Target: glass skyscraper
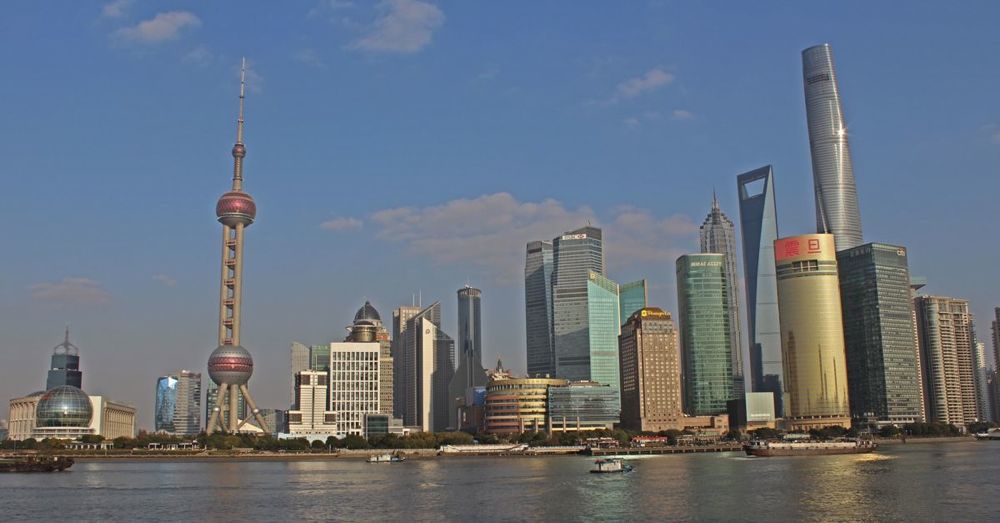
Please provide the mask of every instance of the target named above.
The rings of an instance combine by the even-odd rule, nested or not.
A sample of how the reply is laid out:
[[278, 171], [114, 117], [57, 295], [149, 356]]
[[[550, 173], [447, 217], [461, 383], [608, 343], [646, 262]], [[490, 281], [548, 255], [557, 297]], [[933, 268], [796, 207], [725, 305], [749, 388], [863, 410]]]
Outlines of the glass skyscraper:
[[618, 388], [591, 382], [577, 382], [562, 386], [549, 386], [547, 396], [548, 424], [550, 432], [563, 430], [568, 431], [580, 431], [596, 429], [610, 429], [620, 421], [619, 395]]
[[740, 175], [737, 179], [739, 198], [747, 308], [751, 387], [754, 392], [772, 392], [775, 403], [775, 414], [780, 417], [783, 412], [782, 394], [783, 388], [783, 371], [774, 251], [774, 242], [778, 236], [773, 170], [769, 165]]
[[157, 381], [155, 399], [154, 422], [154, 429], [158, 432], [165, 432], [176, 435], [197, 435], [201, 430], [200, 408], [201, 404], [201, 374], [184, 370], [179, 373], [160, 377]]
[[618, 336], [620, 332], [620, 322], [618, 284], [591, 270], [587, 284], [587, 304], [589, 343], [589, 373], [585, 375], [559, 376], [572, 380], [588, 380], [608, 385], [617, 390], [620, 385], [618, 346]]
[[459, 407], [464, 406], [467, 390], [473, 387], [482, 387], [486, 385], [486, 374], [482, 362], [481, 290], [467, 286], [457, 291], [458, 301], [458, 337], [457, 342], [458, 366], [449, 386], [449, 429], [460, 430], [458, 413]]
[[728, 285], [725, 268], [725, 255], [714, 253], [682, 255], [676, 262], [677, 285], [685, 412], [694, 416], [711, 415], [727, 412], [726, 402], [734, 397], [728, 305]]
[[55, 347], [51, 359], [51, 365], [47, 375], [46, 390], [50, 390], [59, 386], [67, 385], [82, 389], [82, 373], [79, 367], [80, 362], [79, 349], [69, 341], [69, 327], [65, 331], [65, 337], [63, 342]]
[[823, 44], [802, 50], [803, 76], [807, 119], [813, 170], [817, 223], [817, 231], [821, 233], [829, 232], [835, 236], [836, 250], [842, 250], [862, 244], [862, 228], [847, 131], [833, 61], [832, 50], [829, 44]]
[[619, 285], [620, 325], [624, 325], [633, 314], [638, 311], [647, 306], [648, 294], [647, 283], [645, 279]]
[[[552, 279], [555, 376], [573, 380], [591, 379], [590, 342], [588, 302], [588, 286], [591, 272], [605, 276], [602, 231], [594, 227], [585, 227], [567, 233], [553, 240], [553, 270]], [[616, 304], [614, 322], [618, 323], [619, 319]], [[617, 305], [617, 294], [614, 299]]]
[[734, 391], [734, 398], [742, 397], [745, 392], [743, 365], [743, 347], [740, 315], [739, 282], [736, 261], [736, 242], [733, 222], [722, 212], [715, 194], [713, 193], [712, 207], [700, 228], [700, 249], [702, 253], [719, 253], [725, 255], [724, 269], [726, 273], [730, 336]]
[[529, 376], [555, 375], [555, 364], [554, 341], [552, 326], [553, 305], [551, 284], [553, 268], [553, 245], [551, 241], [532, 241], [527, 244], [525, 268], [525, 307], [527, 354], [527, 371]]
[[855, 420], [873, 420], [881, 423], [901, 425], [922, 420], [920, 376], [915, 338], [907, 252], [904, 247], [878, 243], [871, 243], [838, 252], [837, 257], [842, 304], [851, 414]]

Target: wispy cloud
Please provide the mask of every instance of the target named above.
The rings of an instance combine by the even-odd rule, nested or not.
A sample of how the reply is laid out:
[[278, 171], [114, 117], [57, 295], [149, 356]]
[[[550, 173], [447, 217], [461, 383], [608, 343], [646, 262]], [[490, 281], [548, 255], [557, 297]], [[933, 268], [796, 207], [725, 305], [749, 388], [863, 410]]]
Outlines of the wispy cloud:
[[331, 231], [340, 231], [358, 229], [363, 228], [363, 221], [352, 217], [339, 217], [324, 222], [320, 225], [323, 229]]
[[634, 98], [643, 94], [654, 91], [673, 82], [675, 78], [673, 74], [667, 72], [662, 69], [657, 67], [652, 69], [641, 75], [636, 77], [630, 78], [618, 84], [614, 94], [610, 100], [613, 103], [625, 99]]
[[36, 302], [55, 305], [100, 305], [109, 303], [111, 298], [109, 292], [105, 291], [99, 282], [88, 278], [68, 277], [56, 282], [44, 282], [31, 285], [30, 290], [31, 298]]
[[692, 112], [682, 109], [677, 109], [672, 112], [672, 117], [676, 120], [687, 120], [692, 119], [696, 116]]
[[152, 279], [168, 287], [175, 287], [177, 283], [177, 280], [167, 275], [160, 273], [162, 274], [156, 274], [152, 276]]
[[981, 130], [987, 137], [990, 142], [996, 144], [1000, 144], [1000, 125], [993, 123], [981, 126]]
[[476, 80], [485, 81], [491, 80], [497, 77], [500, 73], [500, 69], [496, 67], [489, 67], [481, 72], [476, 76]]
[[384, 0], [378, 4], [379, 15], [367, 34], [355, 41], [351, 46], [354, 49], [370, 52], [407, 54], [420, 51], [430, 43], [434, 32], [445, 22], [445, 15], [439, 8], [430, 3], [418, 0]]
[[320, 69], [324, 69], [328, 66], [319, 55], [316, 50], [309, 48], [297, 50], [293, 55], [293, 59], [308, 66]]
[[108, 18], [119, 18], [125, 16], [127, 10], [132, 3], [132, 0], [114, 0], [102, 6], [102, 16]]
[[192, 64], [203, 67], [211, 64], [216, 56], [204, 45], [200, 45], [184, 55], [181, 60], [185, 63]]
[[332, 12], [350, 8], [354, 6], [353, 2], [346, 0], [320, 0], [307, 14], [308, 17], [314, 17], [323, 15]]
[[[377, 228], [376, 237], [384, 241], [403, 244], [410, 251], [442, 266], [455, 265], [477, 268], [498, 281], [508, 283], [519, 281], [523, 270], [524, 246], [530, 240], [547, 239], [589, 223], [600, 225], [602, 221], [594, 209], [584, 206], [572, 210], [553, 198], [537, 202], [520, 202], [509, 193], [496, 193], [469, 199], [455, 199], [436, 206], [391, 208], [374, 213], [370, 220]], [[697, 231], [697, 226], [686, 216], [657, 217], [647, 210], [632, 208], [619, 208], [611, 211], [603, 224], [609, 261], [617, 267], [652, 261], [669, 264], [680, 254], [690, 249], [690, 236]]]
[[156, 14], [152, 19], [141, 21], [137, 25], [120, 29], [113, 33], [120, 39], [131, 42], [148, 45], [157, 44], [176, 39], [180, 36], [182, 31], [195, 28], [201, 25], [200, 19], [191, 12], [183, 11], [173, 11]]

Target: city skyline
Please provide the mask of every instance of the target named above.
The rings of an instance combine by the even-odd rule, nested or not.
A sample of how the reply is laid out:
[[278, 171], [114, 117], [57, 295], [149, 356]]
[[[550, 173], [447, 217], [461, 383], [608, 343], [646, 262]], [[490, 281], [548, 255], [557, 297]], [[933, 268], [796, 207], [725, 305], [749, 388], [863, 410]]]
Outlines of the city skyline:
[[[11, 75], [29, 79], [3, 88], [13, 111], [0, 130], [9, 178], [0, 214], [11, 256], [0, 292], [0, 368], [24, 370], [5, 374], [0, 393], [10, 398], [37, 387], [28, 376], [40, 369], [65, 322], [74, 324], [74, 340], [87, 354], [82, 367], [95, 394], [136, 399], [141, 426], [152, 427], [150, 379], [178, 368], [203, 369], [216, 297], [204, 292], [216, 284], [217, 230], [205, 218], [227, 162], [224, 152], [237, 57], [247, 52], [257, 79], [251, 138], [255, 194], [268, 214], [248, 243], [247, 338], [258, 369], [254, 389], [261, 408], [287, 404], [287, 348], [295, 338], [332, 342], [365, 296], [386, 312], [418, 293], [443, 301], [466, 279], [475, 279], [492, 300], [485, 318], [484, 361], [501, 356], [518, 372], [523, 371], [523, 291], [517, 281], [525, 242], [581, 227], [589, 220], [605, 229], [608, 271], [618, 281], [649, 278], [650, 304], [676, 312], [671, 262], [678, 254], [696, 250], [694, 218], [703, 215], [701, 194], [716, 184], [723, 209], [736, 209], [732, 178], [758, 165], [774, 164], [780, 180], [777, 198], [782, 233], [799, 234], [814, 229], [811, 176], [798, 52], [828, 39], [835, 49], [867, 237], [909, 247], [912, 274], [930, 277], [929, 293], [968, 298], [984, 339], [997, 288], [987, 277], [998, 247], [990, 243], [959, 272], [942, 253], [961, 251], [969, 239], [953, 232], [960, 224], [984, 222], [997, 181], [987, 176], [1000, 155], [994, 136], [1000, 116], [985, 93], [997, 73], [982, 71], [984, 46], [958, 10], [915, 8], [910, 18], [887, 30], [865, 24], [849, 32], [834, 31], [852, 19], [841, 13], [807, 30], [790, 29], [744, 48], [740, 66], [723, 49], [746, 37], [738, 8], [718, 21], [727, 36], [690, 54], [677, 51], [684, 37], [695, 37], [710, 6], [694, 6], [684, 12], [625, 7], [571, 57], [551, 48], [524, 65], [526, 43], [539, 33], [535, 25], [524, 28], [508, 53], [474, 48], [475, 61], [455, 49], [484, 9], [437, 3], [444, 19], [419, 49], [395, 55], [367, 54], [318, 36], [331, 22], [288, 11], [310, 29], [303, 43], [281, 38], [271, 51], [255, 40], [245, 45], [212, 35], [228, 5], [194, 8], [200, 27], [187, 27], [172, 41], [146, 43], [126, 30], [158, 14], [154, 7], [135, 5], [123, 20], [102, 19], [99, 5], [73, 6], [65, 16], [99, 21], [83, 29], [56, 18], [53, 28], [80, 37], [80, 46], [64, 58], [43, 47], [17, 56], [19, 37], [41, 36], [44, 9], [21, 5], [2, 37]], [[381, 121], [424, 121], [424, 111], [384, 101], [407, 96], [384, 83], [413, 84], [435, 113], [446, 99], [498, 123], [499, 129], [474, 139], [454, 132], [476, 123], [449, 117], [429, 133], [386, 132]], [[900, 77], [926, 66], [975, 80], [956, 85], [935, 80], [910, 88], [907, 104], [892, 96]], [[933, 21], [964, 52], [945, 59], [938, 43], [913, 42], [906, 33]], [[649, 28], [613, 46], [623, 24], [647, 17], [652, 22], [679, 16], [662, 36]], [[350, 201], [335, 196], [345, 183], [352, 191], [358, 179], [397, 188]], [[952, 216], [913, 223], [905, 208], [917, 204], [950, 206]], [[805, 7], [759, 13], [764, 26], [782, 27], [809, 12]], [[62, 85], [55, 74], [77, 78], [71, 99], [48, 96], [42, 85]], [[653, 191], [592, 191], [625, 177]], [[294, 57], [306, 46], [317, 47], [326, 69]], [[255, 8], [237, 14], [253, 32], [265, 17]], [[318, 123], [303, 110], [322, 98], [331, 104]], [[73, 207], [73, 228], [41, 206]], [[492, 147], [525, 152], [516, 162], [493, 158]], [[151, 226], [161, 234], [137, 253], [133, 239], [148, 235]], [[941, 194], [934, 182], [946, 170], [954, 189]], [[414, 161], [405, 169], [377, 150], [387, 150]], [[445, 304], [443, 330], [454, 333], [454, 311]], [[406, 191], [416, 178], [442, 191]], [[565, 132], [567, 137], [540, 149], [544, 134]], [[445, 238], [455, 232], [470, 254], [462, 255]], [[502, 231], [485, 225], [497, 216], [513, 218]], [[596, 12], [585, 6], [570, 17], [592, 22]], [[868, 13], [873, 22], [891, 16], [886, 6]], [[352, 107], [359, 92], [372, 93], [373, 102]], [[356, 6], [350, 14], [366, 21], [377, 15]], [[720, 72], [696, 65], [721, 60]], [[55, 141], [67, 154], [45, 154]], [[441, 69], [448, 58], [459, 58], [457, 67]], [[541, 120], [542, 128], [511, 139]], [[313, 154], [332, 143], [336, 154]], [[148, 162], [149, 147], [165, 150]], [[499, 99], [499, 112], [484, 106]], [[315, 92], [294, 84], [317, 84]]]

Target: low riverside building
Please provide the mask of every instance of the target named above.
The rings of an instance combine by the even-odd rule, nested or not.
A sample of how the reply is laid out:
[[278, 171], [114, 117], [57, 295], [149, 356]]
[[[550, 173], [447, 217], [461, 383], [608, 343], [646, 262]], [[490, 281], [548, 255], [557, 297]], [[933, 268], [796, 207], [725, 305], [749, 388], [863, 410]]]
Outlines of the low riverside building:
[[102, 396], [90, 396], [74, 386], [60, 386], [46, 392], [37, 392], [27, 396], [10, 400], [9, 427], [9, 439], [21, 441], [30, 438], [38, 440], [48, 438], [75, 439], [85, 435], [97, 435], [109, 440], [119, 437], [135, 437], [135, 407], [112, 401]]
[[576, 432], [605, 429], [611, 429], [620, 421], [619, 398], [618, 390], [610, 386], [588, 381], [570, 382], [564, 386], [553, 386], [548, 388], [548, 432], [572, 431]]
[[484, 432], [492, 434], [507, 434], [545, 430], [547, 421], [549, 388], [565, 386], [569, 383], [566, 379], [552, 378], [513, 378], [506, 374], [501, 377], [494, 373], [494, 377], [486, 387], [486, 394], [484, 420]]
[[498, 367], [489, 374], [491, 378], [486, 388], [486, 392], [482, 431], [491, 434], [512, 434], [530, 431], [582, 431], [612, 428], [619, 420], [619, 396], [617, 388], [590, 381], [571, 382], [565, 379], [545, 377], [531, 378], [515, 378], [498, 362]]

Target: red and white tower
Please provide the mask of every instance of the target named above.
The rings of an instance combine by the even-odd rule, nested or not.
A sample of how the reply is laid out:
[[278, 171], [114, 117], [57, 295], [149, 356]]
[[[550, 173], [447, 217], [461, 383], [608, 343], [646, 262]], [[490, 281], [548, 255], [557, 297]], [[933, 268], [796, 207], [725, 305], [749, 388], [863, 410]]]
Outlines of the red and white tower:
[[[256, 206], [252, 197], [243, 191], [243, 160], [247, 152], [243, 142], [246, 59], [242, 63], [236, 142], [232, 150], [234, 161], [232, 189], [221, 196], [216, 207], [217, 219], [223, 226], [223, 231], [218, 346], [212, 353], [208, 362], [208, 371], [212, 380], [219, 386], [217, 400], [207, 424], [207, 432], [211, 434], [216, 431], [236, 433], [242, 430], [250, 418], [239, 420], [238, 404], [240, 392], [262, 431], [269, 432], [266, 424], [249, 392], [247, 385], [253, 371], [253, 358], [240, 342], [244, 237], [245, 229], [253, 222], [256, 214]], [[228, 409], [228, 427], [224, 426], [223, 407]]]

